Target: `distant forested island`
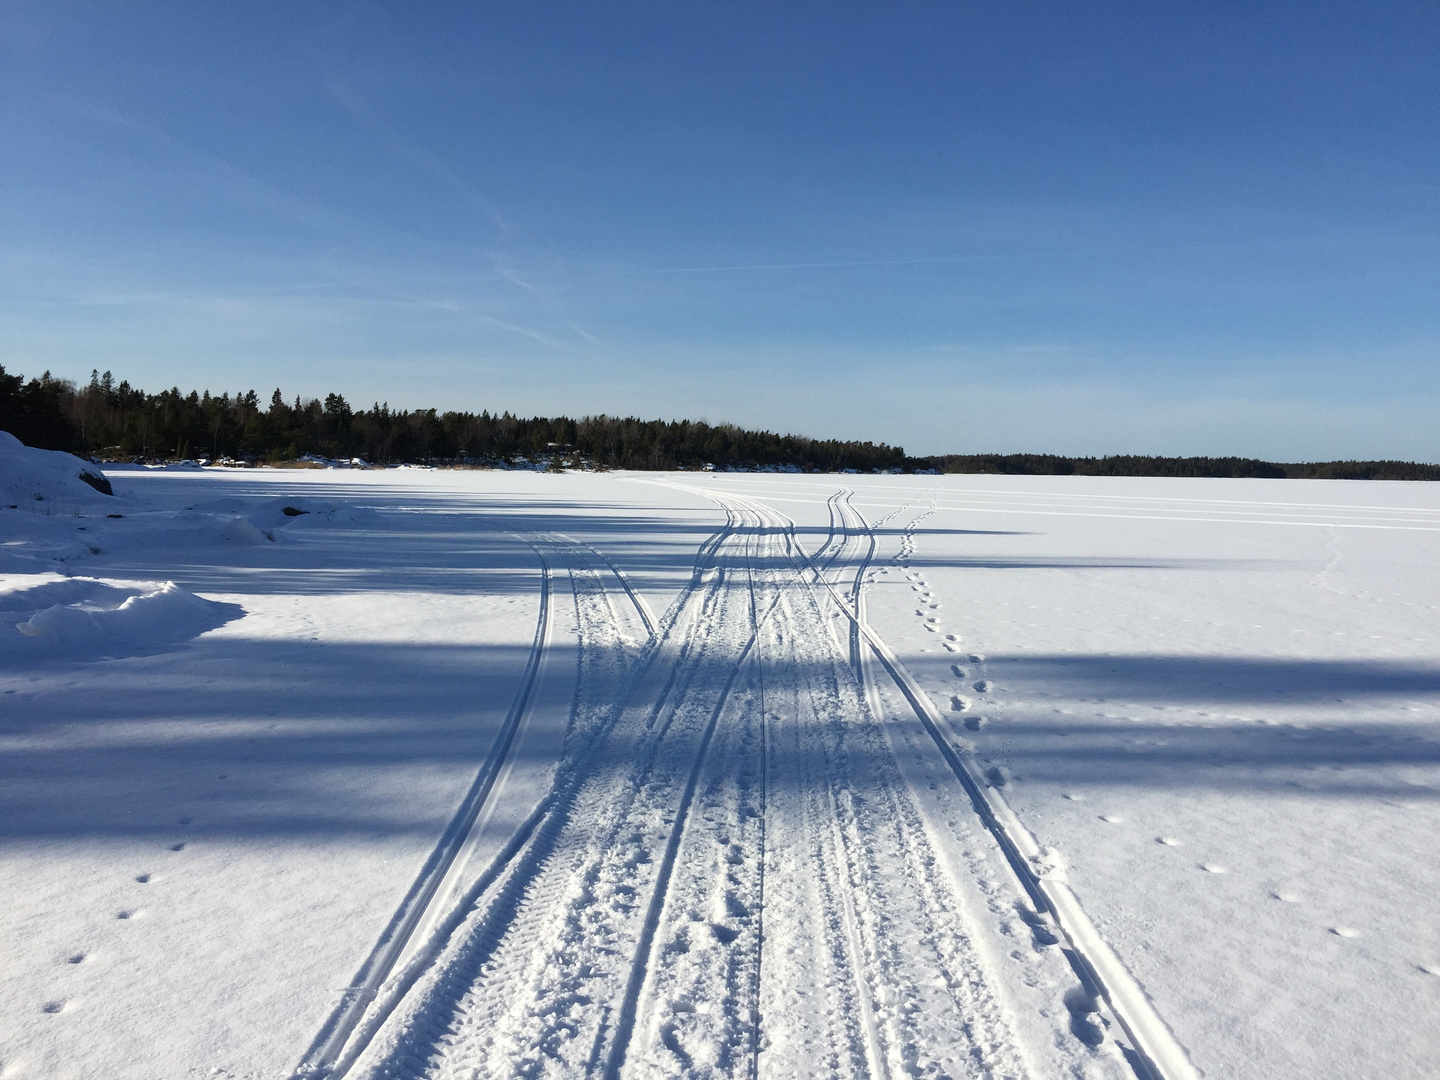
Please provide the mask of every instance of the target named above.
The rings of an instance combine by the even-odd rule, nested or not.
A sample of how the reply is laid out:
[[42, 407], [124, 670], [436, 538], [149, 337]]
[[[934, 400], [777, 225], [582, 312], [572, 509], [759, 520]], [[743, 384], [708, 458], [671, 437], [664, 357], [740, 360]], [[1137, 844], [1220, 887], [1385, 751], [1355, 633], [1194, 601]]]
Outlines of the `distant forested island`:
[[1044, 454], [981, 455], [942, 455], [920, 459], [939, 472], [979, 474], [1243, 478], [1403, 480], [1440, 480], [1440, 465], [1391, 460], [1279, 463], [1240, 457], [1168, 457], [1133, 455], [1076, 458]]
[[713, 468], [815, 471], [974, 473], [1033, 475], [1152, 476], [1440, 480], [1440, 465], [1393, 461], [1278, 463], [1235, 457], [1162, 457], [1131, 455], [1075, 458], [1044, 454], [908, 456], [901, 447], [863, 441], [813, 438], [744, 429], [735, 425], [601, 416], [520, 418], [509, 413], [390, 409], [387, 403], [355, 410], [341, 394], [287, 400], [278, 387], [264, 402], [255, 390], [219, 394], [174, 388], [152, 394], [94, 370], [85, 386], [45, 373], [27, 380], [0, 367], [0, 427], [32, 446], [68, 451], [101, 460], [150, 462], [201, 458], [237, 463], [284, 463], [308, 456], [383, 464], [410, 463], [493, 466], [538, 465], [656, 470]]

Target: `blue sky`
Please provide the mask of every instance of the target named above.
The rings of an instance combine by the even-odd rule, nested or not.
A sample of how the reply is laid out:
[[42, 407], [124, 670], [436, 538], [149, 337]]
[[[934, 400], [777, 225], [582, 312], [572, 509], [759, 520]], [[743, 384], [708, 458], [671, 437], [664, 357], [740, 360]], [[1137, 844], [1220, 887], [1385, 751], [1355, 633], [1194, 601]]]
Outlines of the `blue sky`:
[[1236, 454], [1277, 458], [1440, 457], [1440, 13], [1435, 4], [542, 4], [80, 4], [11, 2], [0, 6], [0, 364], [84, 379], [96, 366], [143, 386], [347, 394], [352, 404], [684, 417], [903, 444], [909, 451]]

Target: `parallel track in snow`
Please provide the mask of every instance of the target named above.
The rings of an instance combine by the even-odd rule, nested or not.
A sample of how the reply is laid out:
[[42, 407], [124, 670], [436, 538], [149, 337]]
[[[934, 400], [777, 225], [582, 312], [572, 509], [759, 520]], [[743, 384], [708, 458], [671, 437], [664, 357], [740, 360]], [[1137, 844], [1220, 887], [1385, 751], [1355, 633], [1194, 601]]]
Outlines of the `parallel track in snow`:
[[[605, 1074], [615, 1077], [624, 1063], [627, 1075], [666, 1076], [678, 1071], [696, 1075], [756, 1076], [762, 1072], [764, 919], [771, 919], [769, 837], [772, 775], [790, 777], [791, 767], [772, 771], [770, 726], [778, 712], [794, 714], [785, 693], [785, 657], [764, 661], [793, 636], [789, 619], [771, 617], [786, 606], [785, 590], [792, 585], [781, 520], [764, 509], [735, 499], [725, 505], [750, 519], [756, 532], [746, 576], [754, 635], [737, 660], [734, 677], [753, 664], [750, 708], [726, 709], [724, 725], [710, 729], [720, 747], [696, 759], [686, 794], [688, 828], [667, 853], [665, 890], [653, 894], [651, 927], [631, 989], [637, 988], [635, 1014], [623, 1027], [626, 1057], [616, 1053]], [[848, 1018], [868, 1008], [858, 970], [834, 967], [837, 956], [852, 963], [858, 958], [858, 939], [830, 934], [828, 981], [843, 995], [826, 1019], [828, 1032], [841, 1038], [843, 1059], [863, 1061], [862, 1075], [885, 1075], [883, 1055], [868, 1029], [847, 1032]], [[848, 890], [831, 870], [825, 904], [806, 904], [807, 909], [834, 912], [847, 902]], [[778, 909], [772, 920], [782, 936], [795, 915]], [[808, 844], [814, 842], [814, 830], [833, 813], [812, 818]], [[833, 848], [818, 851], [821, 861], [834, 868]], [[771, 677], [781, 684], [779, 703], [768, 689]], [[719, 720], [729, 698], [717, 701], [712, 720]], [[786, 872], [777, 877], [783, 894]], [[777, 673], [764, 677], [762, 664]]]
[[[808, 564], [812, 576], [851, 622], [852, 640], [863, 639], [863, 649], [876, 658], [915, 713], [949, 767], [965, 789], [980, 820], [997, 841], [1017, 879], [1040, 912], [1049, 917], [1065, 942], [1064, 953], [1086, 989], [1103, 1000], [1131, 1043], [1122, 1047], [1127, 1061], [1141, 1080], [1197, 1080], [1198, 1072], [1139, 986], [1095, 928], [1068, 886], [1044, 876], [1039, 845], [1012, 812], [1002, 796], [987, 783], [972, 756], [948, 739], [938, 709], [900, 660], [868, 625], [863, 600], [863, 578], [869, 559], [858, 568], [848, 598], [826, 576], [835, 562], [807, 556], [797, 542], [794, 546]], [[857, 655], [857, 672], [876, 712], [879, 706], [869, 666]], [[844, 499], [832, 504], [832, 515], [843, 504], [873, 541], [873, 531]], [[935, 511], [933, 507], [910, 524], [906, 538], [917, 522]], [[848, 530], [852, 522], [846, 513], [842, 527]]]
[[481, 766], [454, 817], [377, 942], [294, 1071], [296, 1079], [326, 1075], [379, 993], [434, 901], [494, 787], [526, 712], [550, 637], [552, 618], [551, 568], [542, 551], [531, 544], [540, 564], [540, 603], [532, 647], [514, 699], [487, 758]]
[[650, 607], [643, 597], [636, 591], [626, 574], [603, 552], [591, 545], [566, 534], [557, 534], [561, 539], [585, 549], [602, 561], [615, 577], [625, 592], [645, 627], [649, 640], [653, 640], [657, 632], [656, 619]]
[[[714, 555], [734, 532], [738, 519], [733, 513], [725, 526], [700, 549], [690, 586], [660, 628], [662, 636], [642, 661], [627, 709], [593, 687], [576, 702], [594, 715], [575, 724], [577, 735], [557, 770], [556, 785], [501, 871], [472, 891], [473, 909], [461, 924], [448, 928], [449, 946], [433, 965], [437, 978], [419, 980], [410, 1009], [389, 1045], [376, 1047], [364, 1069], [409, 1074], [399, 1062], [422, 1056], [443, 1073], [472, 1071], [478, 1060], [497, 1055], [515, 1063], [507, 1033], [516, 1028], [543, 1042], [562, 1040], [569, 1033], [563, 1017], [566, 996], [588, 973], [565, 967], [566, 957], [593, 929], [576, 925], [585, 913], [572, 905], [574, 891], [603, 890], [621, 897], [636, 891], [626, 880], [648, 864], [648, 857], [628, 858], [626, 823], [644, 822], [645, 784], [615, 781], [618, 772], [649, 774], [677, 763], [669, 745], [677, 727], [694, 728], [682, 706], [696, 666], [677, 661], [706, 651], [718, 603], [727, 596]], [[531, 986], [517, 993], [536, 957], [548, 948], [561, 972], [549, 995]], [[615, 1030], [608, 1013], [597, 1023], [588, 1068], [604, 1060]], [[343, 1069], [350, 1069], [366, 1046], [357, 1043]], [[623, 923], [636, 905], [622, 902], [616, 921]], [[581, 618], [582, 661], [587, 628]], [[597, 856], [574, 860], [576, 852]]]
[[[699, 548], [690, 582], [661, 620], [647, 619], [637, 594], [605, 555], [570, 537], [548, 538], [570, 566], [579, 638], [578, 682], [551, 786], [501, 851], [438, 891], [422, 942], [411, 945], [343, 1039], [333, 1029], [309, 1076], [449, 1080], [477, 1077], [852, 1077], [1049, 1075], [1060, 1060], [1113, 1077], [1121, 1059], [1096, 1055], [1041, 1017], [1016, 1017], [995, 969], [994, 927], [979, 926], [890, 748], [871, 660], [879, 662], [919, 713], [925, 699], [865, 620], [864, 588], [878, 540], [843, 490], [829, 500], [830, 528], [812, 556], [800, 546], [793, 522], [757, 500], [688, 487], [721, 505], [726, 523]], [[621, 649], [617, 616], [600, 578], [617, 580], [653, 635], [638, 657]], [[988, 816], [968, 783], [976, 811], [999, 840], [1009, 824]]]
[[[293, 1072], [295, 1080], [342, 1076], [396, 1003], [396, 966], [413, 950], [422, 954], [397, 976], [403, 992], [433, 956], [434, 944], [418, 940], [427, 929], [432, 933], [444, 925], [458, 885], [452, 879], [464, 862], [463, 856], [505, 770], [518, 733], [523, 727], [534, 695], [536, 682], [546, 665], [555, 618], [554, 562], [568, 572], [578, 606], [583, 588], [577, 577], [588, 572], [592, 580], [591, 591], [603, 598], [604, 588], [592, 564], [598, 558], [617, 580], [653, 640], [655, 629], [649, 608], [614, 563], [590, 546], [567, 536], [517, 537], [535, 552], [540, 571], [540, 596], [534, 639], [517, 691], [490, 751], [450, 823], [380, 937]], [[514, 840], [479, 878], [492, 879], [515, 854]], [[533, 813], [515, 837], [522, 838], [534, 825]], [[388, 983], [390, 992], [388, 1003], [381, 995]]]
[[[761, 627], [773, 610], [778, 597], [772, 598], [762, 611], [762, 603], [758, 596], [752, 557], [747, 559], [746, 574], [751, 633], [722, 689], [716, 698], [677, 810], [650, 902], [641, 938], [633, 957], [625, 997], [622, 1002], [604, 1074], [608, 1078], [618, 1078], [633, 1037], [640, 997], [650, 970], [655, 938], [668, 897], [679, 851], [691, 818], [691, 810], [718, 726], [737, 682], [751, 664]], [[755, 544], [752, 536], [746, 546]], [[760, 722], [763, 726], [763, 703]], [[759, 865], [763, 877], [762, 861]]]
[[[758, 1036], [770, 1045], [749, 1072], [776, 1076], [807, 1074], [880, 1077], [937, 1070], [963, 1076], [976, 1068], [1014, 1077], [1026, 1072], [1001, 1004], [964, 932], [964, 917], [950, 893], [874, 717], [868, 713], [840, 642], [833, 636], [823, 597], [803, 578], [798, 547], [785, 519], [755, 501], [711, 495], [762, 519], [782, 559], [768, 558], [766, 571], [781, 581], [780, 608], [761, 641], [769, 673], [766, 679], [767, 764], [774, 758], [764, 798], [766, 857], [763, 884], [765, 926], [778, 928], [760, 943], [764, 972]], [[743, 1063], [718, 1052], [716, 1006], [736, 1004], [734, 988], [716, 963], [694, 958], [694, 913], [706, 896], [744, 891], [745, 879], [714, 860], [691, 857], [690, 887], [674, 891], [668, 932], [680, 947], [660, 951], [661, 963], [648, 990], [649, 1031], [661, 1033], [636, 1060], [635, 1075], [700, 1074], [747, 1075]], [[850, 541], [833, 531], [821, 549], [837, 564]]]

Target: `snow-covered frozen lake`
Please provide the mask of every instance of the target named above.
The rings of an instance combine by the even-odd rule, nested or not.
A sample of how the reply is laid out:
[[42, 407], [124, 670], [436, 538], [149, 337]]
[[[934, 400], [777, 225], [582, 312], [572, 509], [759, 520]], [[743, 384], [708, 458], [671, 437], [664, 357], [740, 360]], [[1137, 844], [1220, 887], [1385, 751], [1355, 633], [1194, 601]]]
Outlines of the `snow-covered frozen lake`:
[[546, 1076], [1433, 1077], [1440, 1042], [1440, 486], [1326, 481], [388, 471], [110, 471], [115, 496], [59, 485], [30, 507], [6, 478], [0, 542], [0, 1077], [451, 1077]]

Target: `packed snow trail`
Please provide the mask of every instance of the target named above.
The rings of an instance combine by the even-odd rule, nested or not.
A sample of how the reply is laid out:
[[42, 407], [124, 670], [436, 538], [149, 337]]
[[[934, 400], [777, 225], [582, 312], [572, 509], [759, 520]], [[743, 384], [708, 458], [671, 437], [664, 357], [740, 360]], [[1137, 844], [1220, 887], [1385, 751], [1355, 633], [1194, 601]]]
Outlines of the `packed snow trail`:
[[[1129, 1044], [1122, 1047], [1128, 1062], [1142, 1080], [1194, 1080], [1199, 1075], [1165, 1022], [1156, 1014], [1144, 992], [1096, 929], [1067, 884], [1052, 874], [1045, 853], [986, 779], [968, 749], [949, 738], [938, 710], [900, 660], [870, 628], [865, 617], [863, 584], [874, 550], [874, 533], [849, 503], [848, 492], [830, 499], [831, 530], [821, 557], [833, 546], [834, 556], [807, 559], [813, 579], [821, 584], [851, 624], [851, 655], [873, 716], [884, 715], [879, 684], [875, 681], [870, 660], [875, 657], [934, 742], [949, 767], [970, 796], [976, 811], [1004, 852], [1017, 879], [1032, 900], [1045, 934], [1056, 931], [1065, 942], [1064, 953], [1081, 981], [1079, 990], [1066, 996], [1072, 1015], [1072, 1031], [1082, 1039], [1101, 1039], [1103, 1033], [1090, 1017], [1101, 1016], [1108, 1027], [1112, 1018], [1123, 1028]], [[835, 538], [836, 516], [846, 534], [857, 528], [870, 536], [871, 543], [856, 572], [848, 597], [842, 597], [829, 575], [846, 542]], [[913, 551], [914, 525], [935, 512], [934, 503], [907, 526], [898, 559], [903, 563]]]
[[[475, 834], [498, 783], [503, 783], [511, 749], [528, 716], [537, 679], [548, 664], [554, 616], [553, 564], [568, 572], [579, 626], [585, 630], [581, 662], [591, 673], [592, 684], [613, 683], [625, 669], [626, 621], [611, 598], [606, 572], [621, 585], [647, 635], [654, 637], [653, 616], [617, 567], [592, 547], [563, 534], [538, 536], [523, 541], [535, 551], [541, 570], [541, 594], [533, 647], [512, 706], [490, 752], [451, 823], [367, 959], [295, 1070], [296, 1078], [338, 1075], [389, 1015], [396, 1002], [426, 968], [455, 922], [455, 909]], [[513, 852], [513, 842], [479, 878], [487, 883]], [[396, 963], [408, 957], [409, 963], [396, 975]]]
[[667, 824], [679, 825], [676, 805], [718, 709], [728, 694], [754, 631], [750, 597], [726, 586], [742, 560], [729, 549], [750, 543], [751, 530], [734, 539], [728, 528], [702, 549], [695, 578], [671, 614], [624, 700], [584, 682], [577, 696], [577, 738], [557, 769], [556, 784], [544, 819], [493, 889], [486, 890], [403, 1018], [392, 1046], [376, 1045], [378, 1075], [414, 1075], [414, 1065], [433, 1059], [435, 1075], [487, 1075], [555, 1069], [578, 1075], [605, 1067], [623, 1027], [625, 1001], [668, 833]]
[[550, 566], [537, 547], [541, 573], [541, 594], [534, 642], [516, 697], [490, 752], [451, 823], [377, 943], [295, 1072], [301, 1077], [320, 1073], [337, 1058], [380, 990], [438, 898], [446, 893], [443, 887], [502, 770], [517, 731], [526, 713], [531, 694], [548, 645], [552, 618]]
[[[760, 503], [726, 496], [727, 525], [700, 548], [694, 575], [636, 664], [616, 659], [614, 607], [577, 602], [580, 666], [570, 730], [548, 795], [384, 989], [344, 1049], [317, 1068], [316, 1075], [388, 1078], [531, 1077], [832, 1077], [1118, 1075], [1128, 1072], [1115, 1049], [1084, 1046], [1052, 1015], [1017, 1012], [994, 969], [1003, 931], [985, 924], [941, 857], [852, 662], [857, 648], [837, 633], [832, 588], [796, 541], [792, 523]], [[854, 562], [856, 598], [874, 550], [874, 536], [843, 495], [832, 502], [832, 529], [820, 553], [827, 571]], [[1049, 963], [1013, 952], [1023, 965]]]

